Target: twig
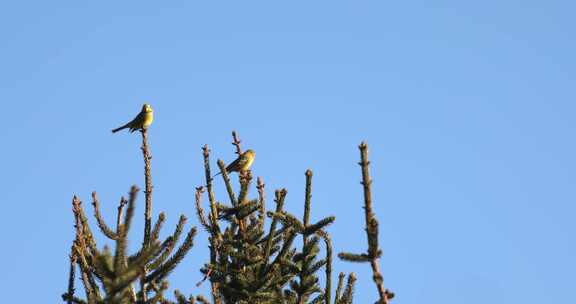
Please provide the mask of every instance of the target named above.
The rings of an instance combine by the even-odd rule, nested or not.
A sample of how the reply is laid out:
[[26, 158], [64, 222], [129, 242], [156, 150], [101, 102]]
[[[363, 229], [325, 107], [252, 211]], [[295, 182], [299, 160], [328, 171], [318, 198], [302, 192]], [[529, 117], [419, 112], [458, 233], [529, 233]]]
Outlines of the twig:
[[159, 282], [165, 278], [176, 266], [184, 257], [188, 251], [192, 248], [194, 236], [196, 235], [196, 228], [192, 227], [189, 231], [184, 241], [173, 256], [149, 275], [146, 278], [146, 282], [154, 281]]
[[319, 230], [315, 233], [318, 235], [324, 240], [326, 247], [326, 267], [325, 272], [326, 280], [324, 294], [324, 304], [330, 304], [331, 302], [332, 270], [332, 257], [333, 251], [331, 239], [329, 235], [325, 230]]
[[148, 297], [146, 287], [146, 267], [143, 267], [145, 268], [141, 271], [140, 278], [140, 287], [141, 291], [140, 293], [141, 297], [141, 301], [142, 303], [146, 303], [148, 301]]
[[123, 209], [128, 202], [122, 195], [118, 208], [117, 217], [116, 227], [117, 231], [116, 234], [120, 233], [118, 232], [122, 223]]
[[68, 303], [77, 304], [86, 304], [86, 301], [83, 300], [67, 293], [66, 293], [62, 295], [63, 300], [67, 301]]
[[151, 235], [151, 242], [153, 242], [159, 239], [159, 237], [160, 231], [164, 222], [166, 218], [166, 216], [164, 212], [161, 212], [158, 216], [158, 218], [152, 230]]
[[[141, 190], [135, 185], [133, 185], [130, 190], [127, 211], [126, 209], [126, 214], [124, 219], [124, 223], [121, 226], [123, 230], [123, 233], [127, 233], [130, 229], [130, 228], [134, 214], [135, 209], [135, 205], [138, 193]], [[118, 234], [119, 234], [120, 237], [120, 231]]]
[[202, 208], [201, 201], [202, 195], [204, 191], [203, 186], [202, 188], [201, 186], [196, 188], [195, 199], [195, 203], [197, 215], [199, 220], [202, 225], [208, 232], [212, 232], [212, 228], [205, 216], [204, 209]]
[[233, 140], [232, 144], [236, 147], [236, 154], [240, 156], [242, 154], [241, 147], [240, 145], [241, 141], [238, 137], [236, 131], [232, 131]]
[[265, 190], [264, 192], [265, 185], [260, 177], [258, 177], [257, 180], [257, 188], [259, 196], [258, 203], [259, 201], [258, 226], [260, 231], [264, 231], [265, 218], [266, 214], [265, 205]]
[[92, 202], [94, 210], [94, 214], [97, 221], [99, 227], [103, 233], [104, 235], [113, 240], [114, 240], [118, 237], [114, 231], [112, 231], [105, 222], [105, 221], [102, 217], [100, 211], [100, 206], [99, 201], [97, 197], [96, 191], [92, 192], [92, 197], [93, 201]]
[[86, 241], [86, 237], [84, 233], [89, 231], [85, 224], [83, 211], [81, 206], [81, 202], [76, 195], [74, 195], [72, 205], [73, 203], [73, 210], [75, 218], [76, 238], [73, 245], [74, 253], [78, 259], [77, 260], [81, 273], [81, 277], [84, 287], [88, 303], [95, 303], [97, 298], [99, 298], [98, 293], [97, 286], [92, 276], [91, 269], [86, 260], [84, 253], [87, 247]]
[[212, 185], [212, 179], [210, 167], [210, 163], [209, 159], [210, 151], [208, 145], [204, 145], [203, 149], [204, 164], [205, 170], [206, 186], [208, 193], [209, 200], [211, 212], [210, 217], [211, 223], [214, 229], [217, 227], [217, 220], [218, 216], [217, 211], [215, 197]]
[[356, 280], [356, 276], [353, 272], [348, 275], [347, 285], [341, 300], [344, 304], [351, 304], [353, 300], [354, 285]]
[[346, 275], [342, 272], [339, 273], [339, 274], [337, 287], [335, 295], [335, 304], [339, 304], [340, 303], [341, 295], [342, 290], [345, 276]]
[[377, 287], [380, 299], [380, 303], [384, 304], [388, 304], [388, 293], [384, 287], [383, 277], [380, 271], [378, 260], [380, 255], [380, 251], [378, 247], [378, 223], [372, 210], [371, 181], [369, 172], [368, 147], [366, 143], [362, 142], [359, 146], [361, 161], [359, 164], [362, 169], [362, 182], [364, 193], [364, 204], [367, 236], [368, 240], [368, 254], [371, 258], [370, 263], [373, 273], [373, 279]]
[[198, 295], [196, 298], [197, 301], [203, 304], [209, 304], [209, 302], [206, 298], [201, 295]]
[[[303, 232], [309, 224], [310, 213], [311, 205], [311, 189], [312, 177], [313, 173], [309, 168], [304, 175], [306, 176], [305, 191], [304, 212], [301, 231]], [[308, 275], [306, 272], [308, 265], [307, 261], [303, 260], [303, 269], [299, 272], [299, 276], [301, 284], [305, 284], [303, 283]], [[302, 304], [308, 301], [308, 295], [302, 294], [299, 290], [297, 298], [297, 303]], [[308, 244], [308, 235], [302, 232], [302, 247], [303, 253]]]
[[225, 183], [226, 189], [228, 193], [230, 199], [231, 205], [235, 207], [237, 206], [237, 202], [234, 191], [232, 187], [228, 173], [226, 169], [226, 165], [223, 160], [219, 159], [217, 163], [219, 167], [222, 174], [221, 174]]
[[75, 268], [76, 260], [76, 255], [74, 252], [74, 247], [71, 248], [70, 258], [69, 279], [67, 296], [68, 294], [68, 304], [72, 304], [75, 291], [74, 285], [75, 281], [75, 272], [76, 266]]

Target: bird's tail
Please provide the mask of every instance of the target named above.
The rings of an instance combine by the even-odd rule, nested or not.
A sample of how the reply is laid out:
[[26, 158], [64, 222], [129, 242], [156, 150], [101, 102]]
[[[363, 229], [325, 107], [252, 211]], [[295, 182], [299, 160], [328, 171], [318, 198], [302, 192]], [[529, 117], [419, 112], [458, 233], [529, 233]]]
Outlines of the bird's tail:
[[112, 130], [112, 133], [115, 133], [128, 127], [128, 124], [124, 125], [115, 129]]

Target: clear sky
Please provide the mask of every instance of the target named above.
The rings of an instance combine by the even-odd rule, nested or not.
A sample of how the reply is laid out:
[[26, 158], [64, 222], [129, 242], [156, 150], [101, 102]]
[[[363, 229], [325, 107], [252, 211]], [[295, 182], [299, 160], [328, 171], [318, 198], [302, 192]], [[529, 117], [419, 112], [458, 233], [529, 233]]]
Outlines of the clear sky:
[[[5, 1], [0, 4], [0, 102], [3, 115], [0, 124], [1, 245], [3, 302], [10, 303], [58, 303], [66, 287], [68, 254], [73, 235], [71, 199], [76, 192], [89, 207], [91, 190], [98, 190], [107, 219], [112, 220], [117, 201], [134, 183], [143, 187], [143, 167], [137, 134], [110, 134], [110, 130], [134, 116], [145, 100], [153, 105], [157, 117], [150, 131], [155, 192], [155, 212], [164, 211], [169, 215], [163, 235], [170, 233], [180, 213], [186, 214], [194, 226], [193, 190], [203, 180], [201, 145], [211, 145], [214, 159], [233, 160], [230, 130], [238, 130], [244, 145], [258, 151], [253, 174], [264, 177], [270, 198], [275, 188], [288, 187], [287, 210], [301, 214], [306, 168], [314, 170], [313, 221], [334, 214], [337, 222], [330, 227], [336, 251], [365, 249], [358, 144], [364, 139], [370, 144], [375, 210], [381, 223], [382, 267], [386, 285], [398, 294], [394, 303], [576, 303], [574, 288], [576, 269], [575, 215], [576, 149], [574, 136], [576, 61], [574, 4], [568, 1], [210, 1], [100, 1], [89, 4], [77, 1]], [[196, 294], [207, 290], [193, 286], [201, 277], [198, 268], [207, 260], [206, 233], [201, 232], [192, 251], [173, 275], [172, 286]], [[377, 295], [368, 266], [337, 262], [334, 270], [357, 273], [356, 303], [373, 303]], [[140, 216], [132, 244], [140, 243]]]

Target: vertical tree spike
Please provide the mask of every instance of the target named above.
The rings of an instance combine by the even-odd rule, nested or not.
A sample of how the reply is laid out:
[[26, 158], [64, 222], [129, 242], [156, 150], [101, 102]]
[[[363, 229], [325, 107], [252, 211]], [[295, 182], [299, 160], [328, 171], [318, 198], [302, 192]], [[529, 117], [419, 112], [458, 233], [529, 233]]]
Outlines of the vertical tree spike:
[[[206, 184], [210, 206], [210, 215], [209, 217], [212, 230], [211, 237], [209, 238], [210, 244], [209, 248], [210, 252], [210, 264], [213, 265], [217, 263], [217, 249], [219, 246], [218, 242], [221, 232], [218, 220], [218, 214], [215, 197], [212, 185], [212, 179], [210, 167], [209, 155], [210, 151], [208, 145], [204, 145], [203, 150], [204, 165], [205, 171]], [[211, 292], [214, 304], [221, 304], [219, 289], [219, 284], [211, 280]]]
[[384, 286], [383, 277], [380, 271], [379, 262], [380, 250], [378, 247], [378, 223], [372, 210], [371, 180], [369, 172], [368, 147], [366, 143], [362, 142], [359, 146], [361, 160], [359, 164], [362, 170], [362, 182], [364, 193], [364, 204], [365, 216], [366, 230], [368, 242], [368, 255], [371, 259], [370, 262], [373, 273], [373, 280], [377, 287], [381, 304], [388, 304], [388, 294]]
[[145, 171], [144, 169], [145, 177], [145, 216], [144, 239], [144, 244], [148, 243], [150, 239], [151, 228], [152, 212], [152, 192], [153, 190], [151, 172], [151, 159], [150, 150], [148, 144], [148, 130], [143, 128], [141, 132], [142, 136], [142, 147], [141, 147], [145, 164]]

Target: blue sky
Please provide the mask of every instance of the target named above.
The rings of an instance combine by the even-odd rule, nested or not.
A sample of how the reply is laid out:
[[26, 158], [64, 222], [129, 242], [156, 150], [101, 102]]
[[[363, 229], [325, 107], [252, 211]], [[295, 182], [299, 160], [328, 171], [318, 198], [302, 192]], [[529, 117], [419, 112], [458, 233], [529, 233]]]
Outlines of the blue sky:
[[[304, 194], [304, 170], [314, 170], [312, 220], [335, 214], [337, 223], [330, 227], [336, 252], [366, 247], [362, 213], [358, 144], [365, 139], [370, 146], [376, 212], [381, 224], [380, 242], [384, 251], [381, 263], [387, 287], [398, 294], [394, 303], [552, 303], [576, 303], [573, 286], [576, 269], [575, 220], [575, 81], [574, 4], [568, 1], [443, 1], [313, 1], [173, 2], [162, 4], [145, 1], [82, 3], [75, 1], [0, 2], [0, 101], [4, 115], [0, 121], [2, 206], [0, 259], [5, 263], [0, 281], [6, 302], [58, 302], [66, 287], [68, 250], [73, 237], [71, 197], [77, 193], [88, 205], [91, 191], [98, 190], [106, 216], [111, 221], [119, 197], [126, 194], [132, 184], [144, 185], [138, 136], [125, 133], [112, 135], [109, 130], [131, 118], [146, 100], [155, 108], [156, 120], [150, 132], [155, 190], [155, 212], [164, 211], [168, 216], [164, 234], [169, 234], [181, 212], [190, 218], [189, 225], [197, 225], [193, 207], [194, 188], [203, 181], [201, 145], [209, 144], [214, 158], [234, 159], [230, 130], [238, 130], [244, 145], [258, 151], [253, 173], [264, 178], [270, 198], [275, 188], [288, 187], [286, 209], [301, 214]], [[191, 253], [173, 274], [172, 286], [194, 294], [207, 292], [193, 286], [201, 277], [197, 269], [207, 258], [205, 234], [201, 232]], [[368, 266], [337, 262], [336, 271], [357, 272], [356, 303], [372, 303], [377, 297]], [[134, 246], [140, 242], [140, 220], [132, 237]]]

